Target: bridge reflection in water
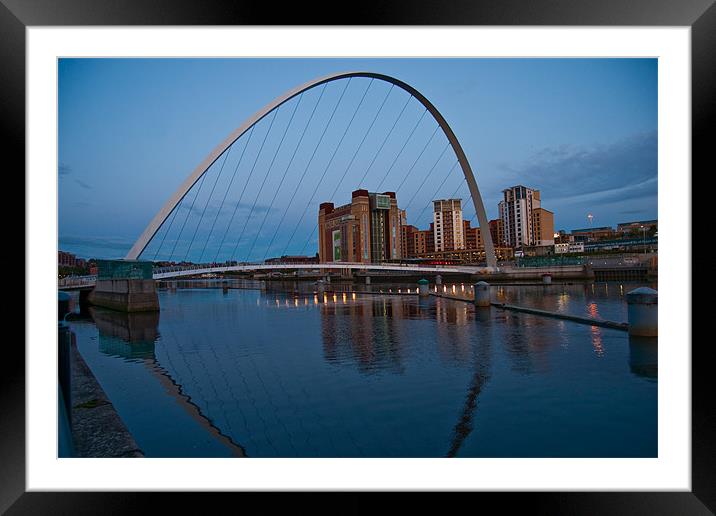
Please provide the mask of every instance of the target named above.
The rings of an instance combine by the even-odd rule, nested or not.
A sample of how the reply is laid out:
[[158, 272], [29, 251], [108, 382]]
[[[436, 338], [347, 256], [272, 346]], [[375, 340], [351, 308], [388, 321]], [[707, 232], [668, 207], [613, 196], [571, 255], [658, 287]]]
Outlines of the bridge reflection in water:
[[245, 456], [244, 450], [227, 436], [221, 433], [183, 391], [182, 386], [177, 384], [168, 372], [158, 364], [155, 354], [155, 343], [159, 336], [158, 328], [160, 312], [156, 311], [130, 313], [126, 313], [90, 306], [89, 313], [98, 330], [99, 351], [104, 354], [126, 360], [143, 362], [147, 368], [160, 382], [168, 394], [196, 421], [210, 434], [229, 449], [233, 456], [241, 457]]
[[[281, 290], [162, 289], [160, 314], [122, 314], [92, 309], [102, 355], [123, 358], [98, 372], [100, 382], [132, 388], [123, 361], [142, 361], [145, 370], [164, 387], [167, 403], [178, 403], [229, 455], [299, 457], [583, 456], [656, 456], [656, 343], [631, 343], [624, 332], [600, 328], [601, 354], [595, 353], [591, 327], [494, 309], [478, 310], [468, 303], [436, 298], [422, 299], [412, 295], [380, 296], [357, 292], [288, 292]], [[129, 426], [140, 446], [146, 421]], [[175, 456], [185, 456], [186, 443], [177, 438]], [[151, 444], [143, 449], [151, 457]], [[154, 424], [173, 424], [165, 419]]]

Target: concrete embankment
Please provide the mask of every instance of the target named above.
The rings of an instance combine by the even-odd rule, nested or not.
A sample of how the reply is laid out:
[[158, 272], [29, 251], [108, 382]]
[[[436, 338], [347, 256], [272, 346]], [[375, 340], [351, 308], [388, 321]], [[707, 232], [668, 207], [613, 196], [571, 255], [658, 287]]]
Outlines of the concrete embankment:
[[564, 266], [540, 267], [505, 267], [497, 272], [482, 273], [473, 275], [472, 279], [486, 281], [492, 283], [502, 283], [511, 282], [515, 283], [526, 282], [541, 282], [546, 274], [553, 280], [558, 281], [581, 280], [594, 280], [594, 274], [590, 267], [582, 265], [566, 265]]
[[[578, 323], [610, 328], [628, 332], [628, 323], [621, 322], [617, 322], [594, 318], [561, 313], [528, 307], [519, 306], [495, 302], [490, 302], [491, 305], [501, 309], [560, 319], [567, 320]], [[446, 295], [434, 293], [430, 293], [434, 296], [463, 302], [474, 303], [474, 299]]]
[[72, 406], [71, 411], [73, 444], [76, 457], [92, 457], [99, 458], [122, 457], [145, 457], [88, 366], [81, 356], [73, 339], [71, 347], [71, 394]]

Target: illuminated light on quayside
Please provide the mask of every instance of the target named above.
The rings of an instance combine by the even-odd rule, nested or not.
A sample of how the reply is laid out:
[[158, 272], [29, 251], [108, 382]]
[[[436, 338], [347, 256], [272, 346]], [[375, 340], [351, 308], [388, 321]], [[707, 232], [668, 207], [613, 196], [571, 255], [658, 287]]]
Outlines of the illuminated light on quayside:
[[324, 303], [327, 303], [328, 301], [327, 293], [326, 295], [324, 292], [323, 299]]
[[299, 303], [297, 298], [294, 298], [294, 306], [298, 307]]
[[624, 297], [623, 296], [623, 285], [620, 284], [620, 296]]
[[352, 294], [352, 299], [354, 300], [356, 299], [356, 295], [354, 291]]
[[453, 284], [452, 286], [452, 290], [453, 294], [456, 293], [456, 285]]
[[318, 304], [318, 296], [316, 295], [314, 295], [314, 304]]
[[336, 303], [337, 301], [337, 295], [334, 293], [332, 297], [333, 297], [333, 302]]
[[464, 292], [465, 290], [464, 284], [461, 284], [461, 291]]
[[437, 293], [438, 291], [438, 289], [436, 285], [434, 288], [434, 292]]
[[400, 294], [401, 293], [401, 289], [398, 289], [398, 293]]
[[342, 300], [343, 304], [345, 304], [347, 299], [347, 294], [344, 292], [342, 295]]

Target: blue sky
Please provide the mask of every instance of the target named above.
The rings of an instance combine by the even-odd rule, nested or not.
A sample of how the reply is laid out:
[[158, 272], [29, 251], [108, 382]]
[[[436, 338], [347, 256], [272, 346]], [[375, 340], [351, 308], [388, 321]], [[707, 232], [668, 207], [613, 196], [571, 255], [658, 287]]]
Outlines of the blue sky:
[[[502, 189], [519, 183], [541, 190], [542, 205], [555, 213], [555, 228], [568, 230], [588, 226], [587, 213], [594, 214], [594, 227], [657, 218], [657, 59], [60, 59], [59, 64], [59, 248], [86, 257], [122, 258], [161, 206], [214, 147], [258, 109], [291, 88], [319, 76], [338, 71], [363, 70], [389, 74], [411, 84], [433, 102], [453, 128], [473, 168], [490, 219], [495, 218]], [[204, 181], [193, 188], [141, 257], [149, 259], [260, 259], [266, 256], [315, 253], [317, 207], [320, 202], [347, 203], [354, 188], [396, 190], [400, 207], [408, 209], [408, 222], [426, 228], [430, 220], [429, 200], [453, 195], [470, 200], [454, 156], [429, 115], [421, 118], [423, 107], [401, 90], [379, 81], [358, 78], [312, 89], [257, 124], [250, 142], [246, 134], [209, 171]], [[476, 226], [472, 206], [463, 210]]]

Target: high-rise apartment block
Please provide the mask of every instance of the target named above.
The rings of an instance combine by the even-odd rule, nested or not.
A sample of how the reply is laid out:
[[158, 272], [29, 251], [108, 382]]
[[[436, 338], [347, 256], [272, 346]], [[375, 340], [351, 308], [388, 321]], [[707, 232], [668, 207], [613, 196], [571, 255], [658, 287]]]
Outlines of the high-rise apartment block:
[[321, 263], [340, 262], [377, 263], [383, 261], [402, 258], [401, 211], [398, 207], [395, 192], [373, 193], [362, 189], [353, 191], [351, 203], [336, 208], [332, 202], [322, 203], [319, 208], [319, 259]]
[[465, 249], [461, 203], [461, 199], [449, 199], [445, 200], [437, 200], [433, 201], [434, 209], [434, 231], [435, 251], [448, 251]]
[[498, 204], [499, 214], [504, 234], [504, 243], [514, 248], [520, 248], [524, 246], [543, 245], [552, 245], [554, 241], [554, 228], [553, 213], [541, 208], [540, 192], [521, 185], [503, 190], [504, 199]]

